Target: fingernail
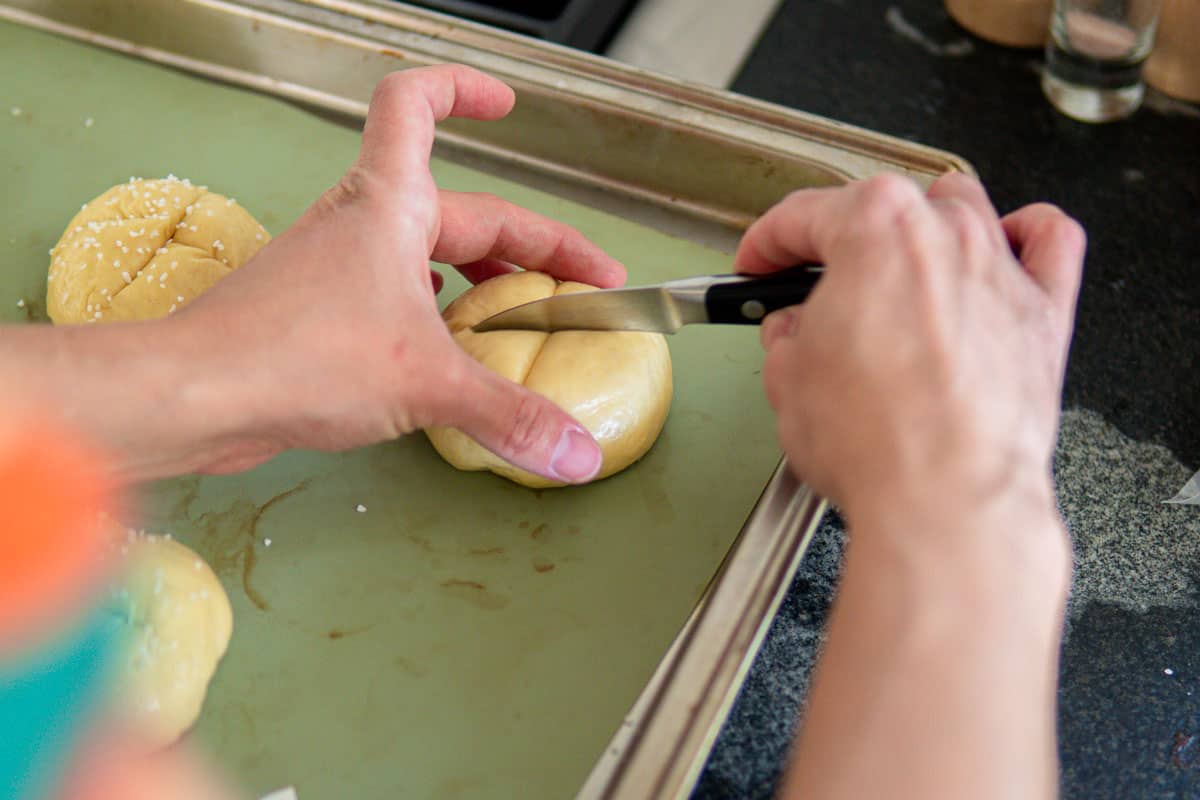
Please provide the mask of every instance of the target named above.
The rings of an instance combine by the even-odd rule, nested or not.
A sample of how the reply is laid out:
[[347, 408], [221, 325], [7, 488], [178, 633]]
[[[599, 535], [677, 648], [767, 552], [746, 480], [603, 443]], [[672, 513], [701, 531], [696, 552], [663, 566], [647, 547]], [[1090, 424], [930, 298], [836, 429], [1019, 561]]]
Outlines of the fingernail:
[[548, 469], [556, 479], [571, 483], [582, 483], [592, 478], [599, 472], [602, 461], [602, 455], [598, 446], [590, 436], [580, 428], [569, 427], [565, 430], [557, 443]]

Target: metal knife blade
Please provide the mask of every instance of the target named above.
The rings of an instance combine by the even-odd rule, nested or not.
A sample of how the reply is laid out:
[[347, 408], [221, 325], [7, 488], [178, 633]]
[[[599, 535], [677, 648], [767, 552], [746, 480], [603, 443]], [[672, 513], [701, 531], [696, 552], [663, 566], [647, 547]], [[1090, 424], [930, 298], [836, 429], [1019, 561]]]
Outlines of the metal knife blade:
[[758, 324], [766, 314], [783, 307], [804, 302], [823, 271], [819, 265], [806, 265], [759, 277], [736, 275], [707, 276], [678, 280], [645, 287], [590, 291], [559, 295], [520, 305], [492, 316], [473, 326], [475, 333], [502, 330], [531, 330], [549, 332], [568, 330], [639, 331], [675, 333], [684, 325], [699, 323], [722, 324]]

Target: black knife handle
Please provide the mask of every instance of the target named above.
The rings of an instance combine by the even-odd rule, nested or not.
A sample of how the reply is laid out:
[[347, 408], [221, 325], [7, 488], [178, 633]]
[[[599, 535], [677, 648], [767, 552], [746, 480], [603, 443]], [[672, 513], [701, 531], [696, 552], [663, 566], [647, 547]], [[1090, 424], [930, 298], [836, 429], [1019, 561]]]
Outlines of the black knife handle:
[[804, 302], [821, 277], [823, 270], [819, 265], [802, 265], [768, 275], [735, 282], [715, 284], [706, 290], [705, 305], [710, 323], [723, 324], [759, 324], [765, 316], [773, 311]]

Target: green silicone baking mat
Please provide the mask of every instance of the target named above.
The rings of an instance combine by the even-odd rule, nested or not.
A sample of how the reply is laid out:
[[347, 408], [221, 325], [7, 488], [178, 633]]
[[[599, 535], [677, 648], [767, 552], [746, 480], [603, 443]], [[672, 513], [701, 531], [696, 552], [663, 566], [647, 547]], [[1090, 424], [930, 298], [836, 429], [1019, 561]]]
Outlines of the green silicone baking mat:
[[[759, 382], [761, 359], [755, 329], [689, 328], [670, 340], [676, 378], [674, 403], [664, 435], [641, 463], [593, 486], [536, 492], [487, 474], [458, 472], [441, 461], [421, 435], [345, 454], [290, 453], [246, 475], [171, 480], [146, 487], [141, 496], [142, 523], [187, 542], [215, 567], [234, 603], [233, 643], [214, 680], [201, 720], [191, 735], [248, 794], [294, 785], [301, 798], [454, 797], [562, 798], [574, 795], [702, 593], [777, 462], [773, 425]], [[176, 174], [235, 198], [277, 234], [342, 173], [357, 153], [358, 133], [288, 104], [3, 22], [0, 41], [0, 322], [43, 324], [47, 253], [79, 205], [128, 177]], [[632, 284], [731, 269], [727, 255], [520, 185], [439, 160], [433, 170], [443, 188], [489, 192], [575, 225], [629, 266]], [[441, 296], [444, 303], [466, 285], [452, 273]]]

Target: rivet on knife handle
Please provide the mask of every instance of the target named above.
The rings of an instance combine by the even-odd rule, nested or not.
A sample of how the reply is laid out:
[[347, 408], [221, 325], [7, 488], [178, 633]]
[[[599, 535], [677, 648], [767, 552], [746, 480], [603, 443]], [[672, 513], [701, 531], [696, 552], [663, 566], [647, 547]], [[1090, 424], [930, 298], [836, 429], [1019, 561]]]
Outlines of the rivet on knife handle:
[[806, 299], [821, 277], [824, 269], [818, 265], [803, 265], [761, 277], [750, 277], [741, 281], [715, 284], [705, 292], [705, 306], [710, 322], [720, 324], [759, 324], [767, 314], [785, 307], [800, 304]]

